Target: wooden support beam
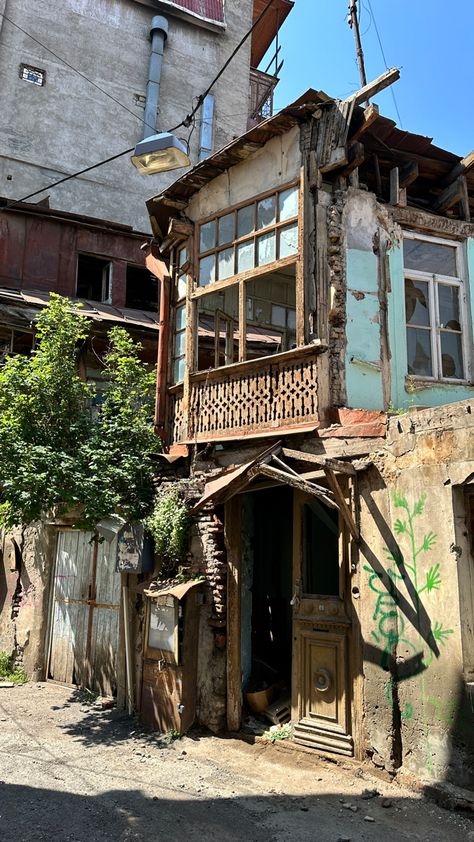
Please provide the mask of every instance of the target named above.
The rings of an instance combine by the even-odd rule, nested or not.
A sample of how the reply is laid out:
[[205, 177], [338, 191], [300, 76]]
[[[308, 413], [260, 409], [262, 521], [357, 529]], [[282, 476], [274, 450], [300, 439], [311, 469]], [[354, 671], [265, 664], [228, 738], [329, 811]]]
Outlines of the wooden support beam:
[[360, 138], [379, 116], [379, 107], [375, 104], [371, 104], [365, 108], [363, 114], [361, 123], [359, 122], [349, 139], [350, 143], [356, 142]]
[[417, 179], [419, 174], [419, 170], [418, 163], [414, 161], [410, 161], [406, 163], [406, 164], [399, 168], [399, 182], [400, 188], [407, 188], [411, 184]]
[[268, 465], [263, 464], [255, 467], [249, 473], [249, 478], [254, 478], [260, 475], [268, 477], [295, 488], [318, 498], [323, 503], [331, 508], [339, 508], [338, 504], [335, 502], [333, 494], [325, 488], [303, 480], [300, 478]]
[[353, 538], [358, 543], [360, 539], [360, 532], [355, 522], [350, 509], [346, 501], [332, 468], [326, 465], [324, 469], [328, 483], [334, 495], [340, 511]]
[[439, 186], [443, 188], [451, 184], [461, 175], [465, 175], [474, 165], [474, 149], [469, 154], [458, 163], [454, 167], [449, 173], [449, 174], [439, 181]]
[[366, 101], [382, 90], [384, 90], [400, 78], [400, 71], [396, 68], [391, 68], [369, 83], [357, 91], [349, 97], [347, 97], [345, 101], [353, 101], [355, 105], [359, 105], [361, 103]]
[[448, 187], [440, 195], [433, 203], [432, 207], [434, 211], [438, 211], [442, 212], [452, 207], [456, 204], [465, 201], [465, 196], [467, 190], [465, 176], [461, 175]]
[[407, 195], [406, 188], [400, 187], [400, 172], [398, 167], [393, 167], [390, 171], [390, 204], [391, 204], [397, 207], [407, 207]]
[[307, 462], [311, 464], [317, 465], [323, 468], [326, 464], [334, 470], [354, 477], [356, 473], [355, 467], [349, 462], [345, 462], [337, 459], [324, 456], [320, 456], [301, 451], [283, 447], [281, 451], [283, 456], [302, 462]]
[[362, 164], [365, 159], [365, 149], [362, 143], [356, 142], [351, 144], [348, 150], [348, 162], [340, 174], [342, 176], [347, 176]]

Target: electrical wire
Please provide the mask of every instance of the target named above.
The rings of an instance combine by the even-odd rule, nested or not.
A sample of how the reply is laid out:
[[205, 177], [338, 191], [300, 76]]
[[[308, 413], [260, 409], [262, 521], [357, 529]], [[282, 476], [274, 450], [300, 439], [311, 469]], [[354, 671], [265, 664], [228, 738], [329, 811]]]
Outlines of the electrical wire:
[[[372, 7], [371, 0], [367, 0], [371, 16], [374, 26], [379, 45], [384, 63], [387, 70], [389, 69], [382, 43], [375, 16]], [[403, 126], [397, 102], [395, 94], [392, 87], [390, 87], [390, 91], [392, 96], [400, 127], [403, 129]]]
[[42, 42], [3, 13], [1, 16], [7, 21], [49, 53], [55, 58], [82, 78], [106, 96], [145, 126], [155, 131], [157, 128], [146, 123], [144, 119], [137, 114], [91, 79], [84, 73], [72, 65], [65, 59], [57, 54]]
[[[196, 113], [201, 107], [206, 97], [225, 71], [235, 56], [263, 18], [273, 4], [275, 0], [269, 0], [250, 28], [241, 39], [217, 74], [202, 94], [197, 97], [197, 102], [191, 112], [184, 117], [182, 121], [175, 126], [167, 130], [170, 133], [174, 133], [182, 126], [187, 128], [191, 126]], [[17, 200], [8, 201], [3, 205], [3, 209], [9, 208], [23, 202], [79, 176], [83, 175], [134, 151], [135, 147], [132, 147], [94, 164], [66, 176], [52, 183]], [[121, 103], [115, 100], [120, 105]]]

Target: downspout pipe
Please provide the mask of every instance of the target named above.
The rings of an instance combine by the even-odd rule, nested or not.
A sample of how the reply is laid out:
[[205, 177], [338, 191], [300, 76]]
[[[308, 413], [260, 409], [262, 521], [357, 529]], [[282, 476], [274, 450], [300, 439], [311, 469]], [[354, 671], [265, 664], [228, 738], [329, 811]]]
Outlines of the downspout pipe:
[[151, 41], [151, 47], [146, 95], [143, 134], [142, 140], [156, 133], [156, 117], [160, 99], [160, 85], [163, 56], [165, 43], [168, 35], [168, 20], [162, 16], [154, 16], [152, 20], [150, 31]]

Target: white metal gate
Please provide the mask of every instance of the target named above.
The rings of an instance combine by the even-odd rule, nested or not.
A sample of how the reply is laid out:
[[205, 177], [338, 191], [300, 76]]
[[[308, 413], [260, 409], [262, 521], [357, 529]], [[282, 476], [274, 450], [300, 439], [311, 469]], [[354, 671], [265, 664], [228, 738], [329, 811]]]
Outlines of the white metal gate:
[[119, 633], [120, 575], [116, 570], [116, 541], [100, 543], [92, 540], [92, 533], [76, 530], [61, 530], [58, 535], [53, 592], [52, 628], [48, 678], [62, 683], [86, 687], [106, 695], [114, 695], [116, 691], [116, 663]]

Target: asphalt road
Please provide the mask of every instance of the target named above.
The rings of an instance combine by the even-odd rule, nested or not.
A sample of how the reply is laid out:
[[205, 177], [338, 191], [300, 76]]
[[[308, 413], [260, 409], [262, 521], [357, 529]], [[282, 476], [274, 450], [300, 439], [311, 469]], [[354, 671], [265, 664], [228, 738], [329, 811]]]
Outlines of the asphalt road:
[[[410, 791], [373, 778], [368, 770], [349, 762], [342, 767], [322, 760], [315, 754], [279, 750], [270, 744], [249, 744], [240, 740], [196, 734], [166, 745], [156, 734], [146, 734], [122, 712], [99, 710], [84, 702], [82, 694], [51, 684], [30, 684], [0, 691], [0, 841], [13, 842], [124, 842], [128, 840], [212, 842], [280, 842], [397, 841], [452, 842], [474, 838], [474, 826], [467, 815], [447, 812]], [[363, 791], [376, 788], [379, 794], [369, 799], [362, 798]]]

